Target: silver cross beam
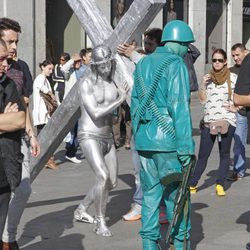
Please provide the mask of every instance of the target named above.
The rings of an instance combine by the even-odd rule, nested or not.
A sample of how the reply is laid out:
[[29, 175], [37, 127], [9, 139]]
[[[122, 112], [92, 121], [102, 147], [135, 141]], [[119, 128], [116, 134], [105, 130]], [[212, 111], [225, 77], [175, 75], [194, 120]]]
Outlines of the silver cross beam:
[[[166, 0], [134, 0], [127, 12], [122, 18], [114, 30], [113, 29], [99, 8], [94, 0], [67, 0], [69, 5], [73, 10], [78, 18], [83, 28], [86, 32], [91, 40], [94, 46], [104, 43], [111, 48], [114, 53], [118, 45], [127, 42], [132, 41], [138, 34], [142, 34], [149, 25], [166, 2]], [[79, 80], [71, 90], [38, 136], [38, 140], [41, 146], [41, 153], [39, 157], [31, 159], [31, 183], [43, 168], [50, 157], [58, 147], [68, 132], [73, 127], [80, 115], [78, 85], [88, 77], [88, 72], [86, 72], [85, 76]], [[117, 68], [115, 76], [115, 80], [118, 85], [125, 80], [127, 81], [130, 87], [132, 87], [133, 83], [132, 75], [134, 68], [132, 63], [127, 58], [116, 55], [117, 63]], [[126, 100], [130, 103], [130, 97]]]

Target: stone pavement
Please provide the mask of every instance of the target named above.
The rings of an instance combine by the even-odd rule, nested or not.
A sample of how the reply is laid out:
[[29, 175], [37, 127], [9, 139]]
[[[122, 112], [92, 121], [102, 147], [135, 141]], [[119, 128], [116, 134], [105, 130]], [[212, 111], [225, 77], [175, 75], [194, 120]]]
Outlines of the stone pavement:
[[[64, 148], [63, 143], [54, 155], [61, 168], [56, 172], [45, 168], [37, 178], [32, 185], [33, 191], [21, 221], [18, 232], [18, 240], [21, 250], [141, 250], [141, 240], [138, 234], [141, 222], [123, 222], [122, 217], [130, 208], [131, 200], [134, 190], [134, 182], [130, 152], [122, 148], [118, 149], [119, 171], [118, 187], [110, 192], [110, 200], [107, 209], [108, 224], [115, 235], [110, 238], [103, 238], [95, 235], [92, 231], [93, 225], [75, 222], [73, 218], [73, 212], [94, 181], [94, 176], [85, 160], [77, 165], [64, 160]], [[215, 195], [216, 170], [219, 162], [217, 143], [210, 157], [206, 171], [201, 180], [198, 193], [192, 196], [192, 249], [203, 250], [244, 250], [246, 243], [250, 241], [250, 179], [249, 174], [242, 180], [232, 183], [227, 183], [227, 196], [220, 198]], [[197, 98], [193, 98], [191, 105], [193, 120], [193, 129], [197, 152], [199, 141], [199, 132], [198, 125], [202, 115], [201, 106]], [[162, 244], [164, 247], [164, 236], [167, 226], [162, 226], [163, 237]], [[92, 206], [89, 213], [94, 214], [94, 210]], [[250, 173], [249, 167], [250, 159], [248, 159], [248, 173]], [[249, 146], [246, 154], [250, 156]]]

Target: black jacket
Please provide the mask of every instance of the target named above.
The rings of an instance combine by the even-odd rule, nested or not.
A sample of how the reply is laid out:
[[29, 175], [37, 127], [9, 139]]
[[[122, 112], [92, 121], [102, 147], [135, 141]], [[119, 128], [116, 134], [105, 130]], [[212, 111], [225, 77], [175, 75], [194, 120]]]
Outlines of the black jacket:
[[[14, 132], [4, 133], [0, 135], [0, 194], [6, 192], [10, 190], [14, 191], [19, 184], [21, 180], [21, 173], [23, 156], [21, 152], [21, 134], [22, 130], [18, 130]], [[22, 100], [18, 94], [16, 84], [9, 78], [5, 76], [0, 80], [0, 113], [3, 113], [6, 105], [10, 102], [17, 103], [20, 111], [25, 111], [25, 107]]]
[[196, 60], [200, 55], [200, 51], [194, 46], [195, 45], [189, 44], [188, 52], [186, 53], [184, 57], [184, 61], [187, 67], [189, 75], [190, 87], [190, 92], [193, 92], [198, 90], [198, 85], [196, 73], [194, 68], [194, 64]]

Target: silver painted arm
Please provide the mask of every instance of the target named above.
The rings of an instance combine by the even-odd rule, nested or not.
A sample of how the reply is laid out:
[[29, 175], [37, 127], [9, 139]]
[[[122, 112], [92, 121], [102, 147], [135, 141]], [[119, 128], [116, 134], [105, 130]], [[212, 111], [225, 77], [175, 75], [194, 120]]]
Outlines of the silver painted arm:
[[98, 120], [99, 118], [103, 117], [108, 114], [112, 113], [114, 109], [121, 105], [122, 103], [126, 98], [126, 94], [128, 90], [127, 83], [123, 83], [127, 86], [118, 89], [118, 95], [116, 99], [112, 102], [107, 104], [103, 103], [98, 104], [96, 100], [96, 98], [93, 93], [93, 86], [92, 88], [93, 83], [87, 79], [80, 86], [80, 93], [81, 91], [80, 100], [80, 106], [84, 108], [92, 119], [94, 120]]

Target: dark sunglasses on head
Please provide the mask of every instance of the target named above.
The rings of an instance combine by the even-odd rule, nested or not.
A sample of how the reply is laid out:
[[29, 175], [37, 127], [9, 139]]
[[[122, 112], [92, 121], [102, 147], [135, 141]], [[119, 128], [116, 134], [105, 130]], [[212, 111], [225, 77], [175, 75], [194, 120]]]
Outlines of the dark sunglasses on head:
[[217, 59], [216, 58], [212, 59], [212, 62], [215, 63], [215, 62], [224, 63], [224, 59]]

